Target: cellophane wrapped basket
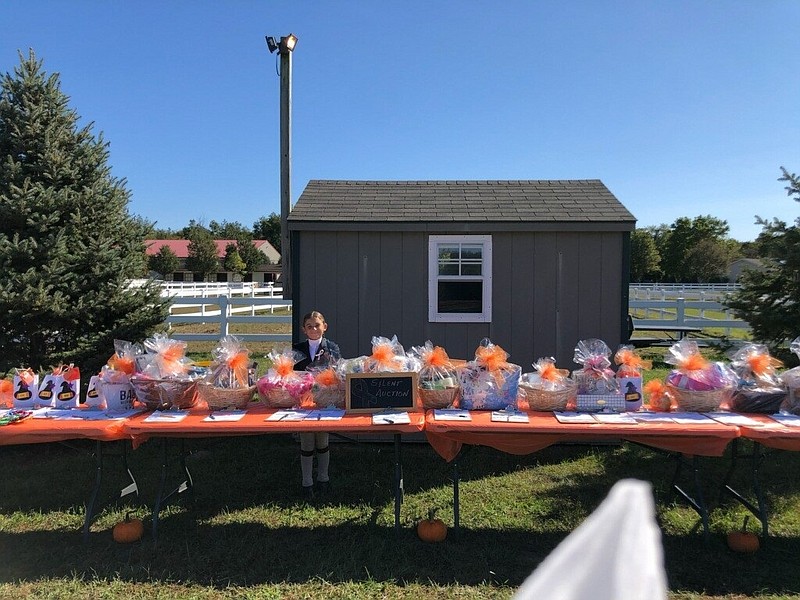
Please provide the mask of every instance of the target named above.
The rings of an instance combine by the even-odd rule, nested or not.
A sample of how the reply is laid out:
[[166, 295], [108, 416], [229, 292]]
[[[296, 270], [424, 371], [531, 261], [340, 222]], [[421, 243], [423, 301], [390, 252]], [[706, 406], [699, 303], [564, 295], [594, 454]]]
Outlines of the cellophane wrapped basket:
[[574, 402], [577, 392], [576, 382], [568, 378], [569, 371], [565, 369], [558, 369], [555, 365], [555, 359], [551, 357], [545, 357], [538, 360], [533, 364], [534, 372], [522, 374], [519, 384], [518, 403], [522, 408], [527, 404], [528, 410], [545, 412], [566, 410], [570, 400]]
[[150, 410], [166, 410], [170, 408], [185, 409], [193, 407], [196, 403], [198, 398], [197, 381], [191, 380], [163, 379], [153, 379], [144, 377], [132, 376], [130, 381], [138, 401], [142, 403]]
[[345, 408], [345, 387], [346, 375], [340, 361], [334, 361], [328, 366], [310, 369], [313, 380], [308, 396], [311, 402], [315, 407], [322, 408], [334, 407], [335, 408]]
[[213, 410], [220, 410], [230, 408], [245, 409], [253, 398], [256, 388], [252, 381], [256, 367], [251, 368], [249, 352], [242, 342], [236, 336], [228, 335], [221, 338], [216, 346], [212, 351], [212, 360], [209, 372], [205, 380], [198, 384], [198, 391], [201, 399], [205, 401], [209, 408]]
[[678, 410], [688, 412], [707, 412], [717, 410], [735, 386], [736, 376], [730, 368], [722, 363], [711, 363], [701, 355], [696, 341], [683, 339], [671, 346], [664, 361], [677, 367], [666, 376], [666, 384], [674, 399]]
[[218, 387], [206, 381], [202, 381], [198, 383], [198, 393], [201, 400], [205, 401], [210, 410], [222, 410], [230, 408], [243, 409], [247, 408], [251, 403], [256, 392], [256, 385], [237, 388], [226, 388]]
[[[782, 372], [780, 377], [787, 390], [787, 398], [782, 408], [793, 414], [800, 414], [800, 367], [795, 367]], [[797, 337], [790, 345], [790, 350], [800, 358], [800, 337]]]
[[486, 337], [476, 350], [475, 358], [457, 369], [461, 389], [460, 408], [468, 410], [498, 410], [510, 407], [516, 408], [519, 382], [522, 370], [521, 366], [506, 361], [509, 356], [500, 346], [494, 344]]
[[271, 360], [272, 365], [266, 374], [257, 381], [256, 385], [259, 396], [268, 406], [275, 408], [289, 408], [300, 405], [304, 397], [310, 390], [314, 382], [312, 373], [301, 371], [294, 371], [293, 366], [302, 357], [293, 351], [289, 350], [281, 353], [273, 351], [269, 353], [267, 357]]
[[423, 409], [441, 409], [454, 406], [458, 402], [460, 394], [460, 387], [456, 367], [442, 347], [433, 345], [431, 341], [427, 341], [423, 346], [415, 346], [410, 349], [409, 354], [418, 359], [420, 364], [418, 391]]
[[738, 382], [729, 399], [729, 407], [737, 412], [752, 413], [765, 413], [769, 414], [778, 412], [787, 396], [787, 390], [777, 373], [777, 368], [782, 366], [782, 362], [771, 356], [767, 345], [750, 343], [739, 348], [732, 357], [731, 368], [738, 377]]

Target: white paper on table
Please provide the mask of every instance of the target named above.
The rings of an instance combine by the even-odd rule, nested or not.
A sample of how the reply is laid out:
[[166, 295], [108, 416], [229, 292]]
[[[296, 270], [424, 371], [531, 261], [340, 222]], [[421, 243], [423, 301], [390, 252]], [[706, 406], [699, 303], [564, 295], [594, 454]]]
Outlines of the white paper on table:
[[[128, 418], [143, 412], [147, 409], [141, 408], [131, 408], [133, 409], [122, 410], [116, 411], [114, 410], [98, 411], [103, 413], [108, 419], [115, 420], [119, 420]], [[95, 412], [94, 410], [89, 412]]]
[[527, 413], [519, 411], [503, 410], [496, 411], [492, 411], [491, 416], [491, 421], [496, 422], [503, 422], [526, 423], [530, 421]]
[[675, 422], [670, 413], [662, 412], [637, 412], [629, 413], [635, 420], [643, 422], [652, 422], [673, 423]]
[[409, 412], [381, 412], [379, 413], [373, 413], [372, 418], [372, 424], [375, 425], [398, 424], [408, 424], [411, 422]]
[[245, 410], [219, 410], [211, 413], [202, 420], [204, 421], [219, 422], [228, 422], [239, 421], [244, 417], [247, 411]]
[[345, 409], [319, 409], [317, 410], [312, 410], [305, 416], [304, 420], [320, 420], [324, 421], [341, 420], [345, 413]]
[[302, 410], [289, 409], [287, 410], [279, 410], [274, 413], [265, 419], [267, 421], [302, 421], [310, 411]]
[[567, 412], [559, 411], [554, 411], [555, 418], [561, 423], [590, 424], [595, 424], [597, 421], [588, 413]]
[[44, 407], [33, 411], [32, 417], [37, 419], [70, 420], [82, 420], [86, 421], [101, 420], [108, 420], [112, 418], [103, 411], [84, 409], [57, 409], [48, 407]]
[[655, 519], [655, 510], [650, 483], [628, 479], [616, 483], [607, 497], [589, 517], [557, 546], [522, 584], [513, 598], [519, 600], [667, 600], [667, 585], [660, 531]]
[[764, 424], [744, 415], [736, 413], [720, 412], [715, 412], [713, 413], [703, 413], [708, 417], [718, 422], [729, 425], [738, 425], [754, 427], [760, 427]]
[[770, 418], [783, 425], [791, 427], [800, 427], [800, 416], [792, 414], [787, 414], [780, 413], [768, 415]]
[[434, 419], [438, 421], [447, 421], [451, 420], [456, 421], [471, 421], [471, 415], [468, 410], [460, 409], [434, 409]]
[[630, 415], [626, 413], [605, 413], [602, 412], [598, 413], [592, 413], [591, 415], [597, 422], [613, 424], [617, 423], [626, 424], [637, 424], [637, 421]]
[[708, 417], [701, 413], [683, 412], [669, 414], [675, 423], [682, 424], [711, 424], [715, 422]]
[[183, 421], [189, 412], [175, 411], [160, 411], [156, 410], [143, 420], [146, 422], [173, 422], [171, 423]]

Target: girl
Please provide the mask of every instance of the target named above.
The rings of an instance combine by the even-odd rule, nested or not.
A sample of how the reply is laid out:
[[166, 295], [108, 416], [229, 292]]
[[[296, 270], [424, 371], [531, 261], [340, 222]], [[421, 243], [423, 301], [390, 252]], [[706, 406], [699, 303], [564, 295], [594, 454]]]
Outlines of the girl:
[[[338, 345], [323, 336], [328, 327], [323, 315], [317, 311], [312, 311], [303, 316], [303, 331], [308, 340], [293, 345], [293, 349], [304, 356], [295, 365], [295, 370], [304, 370], [308, 368], [327, 367], [332, 360], [342, 358]], [[317, 493], [324, 494], [328, 492], [330, 487], [328, 470], [329, 464], [329, 434], [325, 432], [299, 432], [301, 451], [302, 494], [305, 499], [313, 499], [315, 493], [313, 477], [313, 460], [316, 453], [317, 459]]]

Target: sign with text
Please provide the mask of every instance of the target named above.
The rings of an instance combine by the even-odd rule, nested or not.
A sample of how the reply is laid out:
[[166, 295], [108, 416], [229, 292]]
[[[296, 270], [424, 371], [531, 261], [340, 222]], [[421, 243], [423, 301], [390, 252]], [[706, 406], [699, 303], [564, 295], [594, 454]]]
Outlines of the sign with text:
[[419, 406], [418, 397], [418, 373], [414, 372], [366, 373], [346, 374], [346, 407], [347, 411], [364, 412], [373, 412], [390, 409], [418, 410]]

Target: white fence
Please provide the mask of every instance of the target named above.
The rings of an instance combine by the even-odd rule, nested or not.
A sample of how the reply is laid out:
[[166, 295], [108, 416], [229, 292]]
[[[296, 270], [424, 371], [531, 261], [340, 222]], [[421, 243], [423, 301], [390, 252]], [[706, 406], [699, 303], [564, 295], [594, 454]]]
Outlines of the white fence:
[[[177, 323], [189, 323], [218, 324], [219, 328], [216, 333], [186, 333], [173, 331], [170, 337], [185, 341], [216, 341], [230, 333], [230, 325], [236, 323], [263, 324], [292, 324], [292, 302], [279, 296], [267, 297], [221, 295], [214, 297], [183, 297], [173, 296], [167, 323], [171, 326]], [[242, 333], [236, 332], [236, 336], [245, 342], [291, 342], [292, 338], [291, 333], [282, 334], [258, 333]]]
[[[248, 284], [172, 284], [167, 288], [172, 302], [167, 322], [171, 325], [178, 323], [194, 323], [219, 324], [217, 333], [173, 333], [172, 337], [186, 341], [214, 341], [230, 333], [230, 325], [234, 323], [292, 324], [292, 301], [281, 298], [282, 289], [269, 286], [260, 287]], [[729, 334], [732, 328], [749, 328], [748, 323], [737, 318], [720, 302], [726, 293], [734, 290], [736, 284], [719, 284], [708, 286], [671, 284], [666, 286], [637, 285], [630, 288], [629, 310], [637, 323], [664, 327], [683, 326], [706, 328], [723, 328]], [[291, 334], [248, 333], [244, 334], [236, 333], [242, 340], [261, 342], [291, 342]]]
[[638, 323], [656, 326], [685, 326], [705, 328], [724, 328], [729, 335], [731, 329], [750, 328], [748, 323], [735, 317], [732, 311], [722, 304], [726, 295], [739, 289], [739, 284], [638, 284], [630, 286], [629, 311]]

